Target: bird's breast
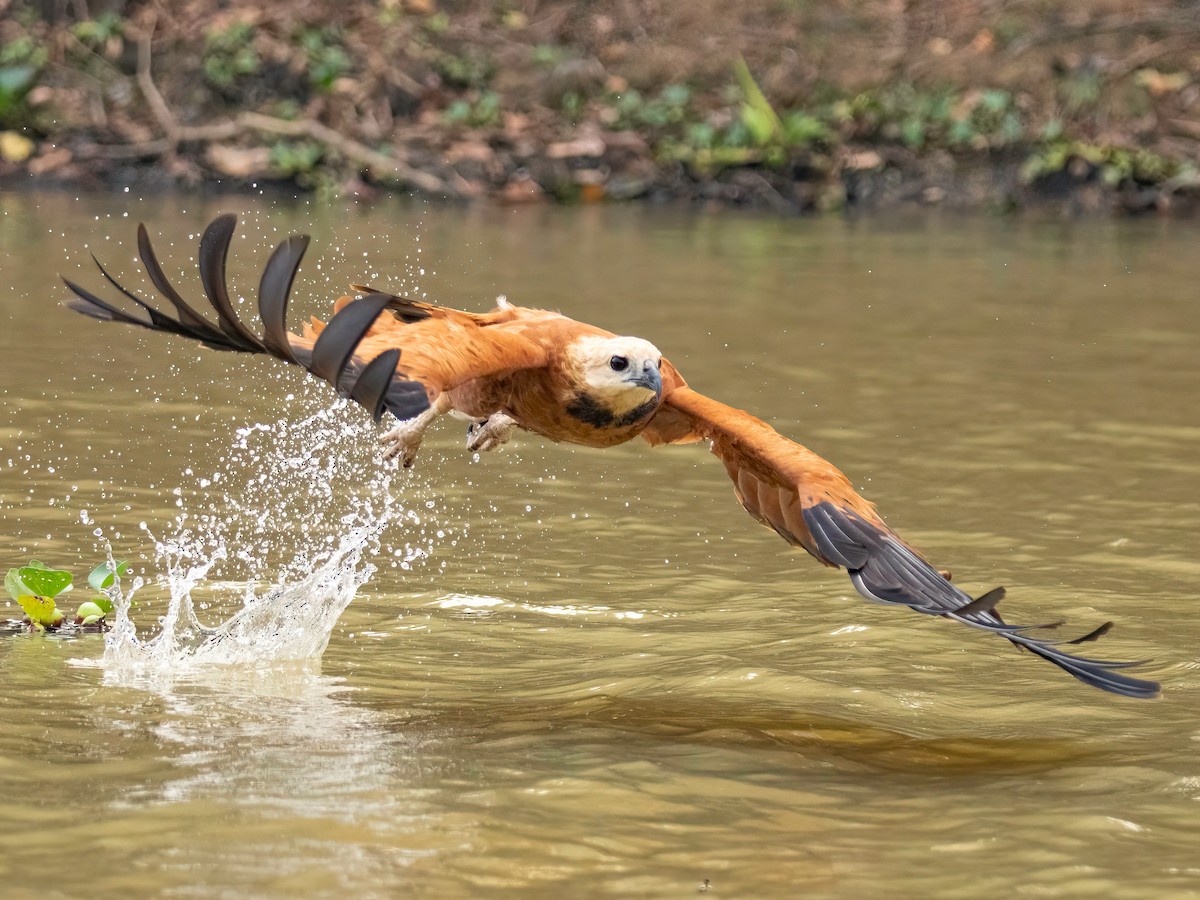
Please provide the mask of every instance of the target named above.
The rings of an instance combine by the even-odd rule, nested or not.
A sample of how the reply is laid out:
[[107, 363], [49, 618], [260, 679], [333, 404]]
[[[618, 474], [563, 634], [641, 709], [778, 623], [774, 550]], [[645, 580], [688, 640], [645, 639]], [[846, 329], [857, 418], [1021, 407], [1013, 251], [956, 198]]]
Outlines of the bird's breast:
[[592, 447], [607, 447], [626, 442], [640, 434], [657, 410], [661, 402], [659, 397], [651, 396], [645, 403], [623, 412], [615, 412], [597, 398], [584, 393], [574, 392], [551, 397], [543, 394], [517, 395], [511, 398], [509, 413], [525, 428], [557, 441]]

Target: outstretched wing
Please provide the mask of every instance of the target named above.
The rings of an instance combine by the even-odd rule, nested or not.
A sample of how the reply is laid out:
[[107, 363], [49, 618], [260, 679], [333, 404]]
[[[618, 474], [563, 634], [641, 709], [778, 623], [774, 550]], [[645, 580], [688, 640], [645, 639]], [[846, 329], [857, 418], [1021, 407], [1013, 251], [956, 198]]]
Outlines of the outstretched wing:
[[652, 444], [679, 443], [707, 439], [732, 479], [739, 501], [752, 516], [827, 566], [846, 568], [857, 591], [868, 600], [905, 606], [922, 613], [946, 617], [1001, 636], [1060, 667], [1087, 684], [1118, 694], [1134, 697], [1154, 697], [1160, 688], [1156, 682], [1135, 678], [1121, 671], [1138, 663], [1095, 660], [1068, 653], [1062, 646], [1097, 639], [1109, 629], [1111, 622], [1073, 641], [1051, 641], [1033, 636], [1030, 631], [1048, 626], [1007, 625], [994, 609], [1005, 593], [1000, 587], [974, 600], [955, 586], [885, 524], [871, 503], [859, 496], [843, 473], [812, 451], [784, 437], [762, 421], [681, 385], [666, 395], [662, 409], [642, 435]]
[[292, 235], [277, 247], [264, 268], [259, 293], [260, 336], [241, 322], [231, 301], [226, 281], [226, 260], [237, 217], [228, 214], [218, 217], [206, 228], [199, 247], [199, 268], [205, 297], [216, 317], [215, 323], [187, 301], [165, 276], [144, 226], [138, 228], [138, 250], [153, 285], [175, 310], [172, 317], [119, 284], [96, 259], [103, 277], [135, 305], [132, 309], [114, 305], [72, 281], [63, 279], [75, 296], [66, 305], [91, 318], [128, 324], [193, 339], [213, 349], [266, 354], [303, 367], [367, 408], [377, 421], [385, 409], [403, 420], [423, 412], [437, 394], [471, 379], [544, 363], [545, 349], [525, 336], [518, 320], [524, 312], [509, 307], [484, 316], [458, 312], [364, 288], [366, 296], [341, 298], [329, 323], [314, 320], [301, 336], [287, 331], [286, 317], [292, 285], [310, 238]]

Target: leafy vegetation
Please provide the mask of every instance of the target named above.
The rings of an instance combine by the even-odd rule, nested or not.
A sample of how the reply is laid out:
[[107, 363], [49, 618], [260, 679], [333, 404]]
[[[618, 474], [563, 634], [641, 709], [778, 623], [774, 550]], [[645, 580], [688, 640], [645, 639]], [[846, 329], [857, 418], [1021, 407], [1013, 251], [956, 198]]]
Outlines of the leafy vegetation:
[[311, 28], [301, 31], [298, 42], [307, 54], [307, 71], [309, 80], [312, 86], [321, 92], [329, 92], [337, 80], [349, 72], [351, 63], [350, 58], [343, 46], [340, 37], [332, 30], [324, 28]]
[[125, 29], [124, 22], [118, 14], [112, 11], [103, 12], [95, 19], [89, 19], [78, 23], [72, 28], [72, 32], [76, 39], [86, 46], [93, 48], [103, 47], [112, 40], [123, 37]]
[[238, 79], [256, 73], [260, 67], [260, 58], [253, 44], [255, 31], [253, 26], [246, 23], [235, 23], [222, 30], [210, 30], [206, 35], [202, 64], [205, 77], [210, 84], [223, 89], [232, 87]]
[[29, 92], [37, 83], [40, 75], [48, 60], [48, 52], [46, 48], [37, 44], [27, 35], [0, 46], [0, 128], [21, 128], [31, 123], [31, 112], [25, 101]]
[[[5, 580], [5, 589], [26, 615], [25, 622], [32, 631], [56, 630], [64, 626], [66, 614], [58, 608], [57, 598], [73, 589], [73, 576], [69, 571], [53, 569], [38, 560], [32, 560], [23, 567], [8, 569]], [[97, 626], [103, 629], [105, 617], [113, 610], [112, 599], [102, 593], [78, 606], [73, 622], [77, 626]], [[127, 561], [117, 561], [115, 570], [106, 562], [93, 569], [87, 580], [90, 587], [97, 592], [107, 591], [115, 584], [115, 580], [128, 570]]]
[[452, 124], [462, 124], [474, 127], [490, 127], [500, 124], [502, 111], [498, 94], [492, 91], [483, 91], [470, 98], [465, 98], [454, 101], [446, 109], [443, 115], [445, 121]]
[[[1119, 199], [1129, 186], [1167, 198], [1189, 192], [1200, 210], [1200, 72], [1191, 49], [1200, 30], [1187, 16], [1171, 20], [1177, 34], [1095, 0], [1072, 3], [1069, 20], [1055, 7], [971, 8], [917, 18], [875, 2], [869, 16], [848, 16], [838, 5], [750, 0], [715, 13], [696, 10], [686, 18], [696, 40], [678, 41], [679, 18], [666, 7], [649, 16], [640, 6], [573, 7], [567, 16], [533, 14], [526, 5], [463, 0], [448, 7], [426, 0], [243, 7], [202, 0], [156, 18], [150, 36], [137, 4], [66, 7], [52, 20], [34, 0], [14, 0], [0, 22], [0, 179], [68, 170], [67, 178], [124, 177], [143, 169], [178, 177], [283, 178], [324, 194], [358, 193], [364, 182], [409, 184], [435, 196], [599, 199], [646, 195], [745, 200], [747, 183], [769, 185], [759, 196], [778, 208], [832, 208], [812, 198], [829, 195], [907, 198], [946, 194], [923, 189], [985, 166], [1005, 169], [985, 203], [1000, 209], [1086, 181]], [[383, 178], [380, 156], [417, 177]], [[153, 53], [150, 87], [136, 65], [147, 48]], [[264, 117], [314, 124], [313, 129], [273, 127]]]

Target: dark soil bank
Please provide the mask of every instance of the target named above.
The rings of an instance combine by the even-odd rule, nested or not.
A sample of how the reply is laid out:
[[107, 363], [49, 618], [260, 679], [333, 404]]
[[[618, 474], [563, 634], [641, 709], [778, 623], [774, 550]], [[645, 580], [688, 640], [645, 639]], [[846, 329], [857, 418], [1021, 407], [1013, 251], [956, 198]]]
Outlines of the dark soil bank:
[[118, 0], [0, 0], [0, 185], [165, 188], [276, 183], [343, 196], [396, 190], [461, 201], [588, 202], [642, 198], [770, 208], [784, 213], [919, 204], [1002, 210], [1047, 205], [1072, 213], [1192, 212], [1200, 195], [1200, 7], [1190, 0], [1079, 0], [1075, 2], [971, 0], [596, 0], [305, 2], [270, 4], [200, 0], [125, 2]]

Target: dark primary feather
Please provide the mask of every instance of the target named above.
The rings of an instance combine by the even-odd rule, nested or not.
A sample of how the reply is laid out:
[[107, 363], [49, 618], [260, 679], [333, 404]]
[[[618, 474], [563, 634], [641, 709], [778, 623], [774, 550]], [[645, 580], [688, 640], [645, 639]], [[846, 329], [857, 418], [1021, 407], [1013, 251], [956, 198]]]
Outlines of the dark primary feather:
[[173, 306], [179, 318], [173, 318], [154, 307], [117, 282], [96, 259], [104, 278], [141, 309], [141, 313], [124, 311], [66, 278], [63, 282], [76, 296], [65, 304], [73, 310], [99, 320], [114, 321], [188, 337], [214, 349], [268, 354], [302, 366], [368, 409], [377, 422], [386, 408], [400, 418], [410, 418], [430, 406], [424, 386], [395, 377], [400, 350], [392, 349], [367, 362], [354, 355], [357, 347], [377, 316], [394, 298], [376, 294], [350, 302], [332, 318], [310, 350], [293, 344], [286, 327], [286, 314], [291, 287], [309, 240], [307, 236], [291, 236], [277, 247], [265, 267], [260, 286], [259, 314], [263, 324], [263, 337], [256, 336], [239, 318], [229, 298], [226, 276], [227, 256], [237, 217], [223, 214], [207, 226], [200, 244], [199, 267], [205, 296], [218, 318], [216, 327], [187, 302], [165, 276], [144, 226], [138, 226], [139, 255], [154, 286]]
[[234, 341], [260, 352], [268, 352], [263, 343], [241, 323], [230, 301], [226, 284], [226, 264], [229, 247], [236, 225], [236, 217], [228, 214], [217, 217], [205, 230], [199, 248], [199, 267], [203, 288], [206, 296], [218, 314], [220, 329]]
[[291, 287], [310, 240], [307, 235], [293, 235], [284, 240], [272, 253], [265, 267], [260, 281], [259, 298], [260, 317], [264, 325], [263, 343], [272, 354], [282, 359], [296, 361], [288, 338], [286, 319]]
[[827, 500], [804, 509], [803, 516], [821, 554], [847, 569], [855, 588], [866, 598], [884, 603], [902, 605], [922, 613], [945, 617], [1000, 636], [1050, 662], [1092, 686], [1129, 697], [1146, 698], [1158, 695], [1159, 685], [1153, 681], [1135, 678], [1120, 671], [1142, 663], [1098, 660], [1075, 655], [1060, 649], [1062, 643], [1072, 644], [1097, 639], [1112, 626], [1110, 622], [1073, 641], [1057, 642], [1031, 636], [1028, 632], [1057, 625], [1018, 626], [1005, 623], [994, 609], [1004, 595], [1000, 587], [974, 600], [940, 574], [889, 531]]

